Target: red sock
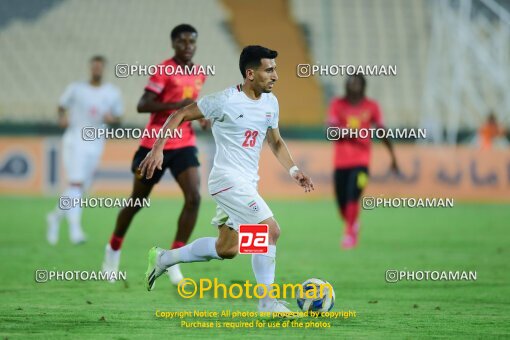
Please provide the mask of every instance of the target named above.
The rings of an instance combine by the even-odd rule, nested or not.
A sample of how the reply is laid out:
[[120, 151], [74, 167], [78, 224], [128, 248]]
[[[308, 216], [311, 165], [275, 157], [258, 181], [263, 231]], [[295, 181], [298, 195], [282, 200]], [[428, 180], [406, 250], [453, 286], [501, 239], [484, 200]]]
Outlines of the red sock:
[[349, 201], [346, 206], [345, 211], [347, 226], [347, 231], [348, 233], [352, 233], [354, 225], [358, 219], [359, 213], [359, 202], [357, 201]]
[[185, 242], [179, 241], [174, 241], [171, 247], [171, 249], [175, 249], [183, 247], [185, 244]]
[[112, 234], [110, 241], [110, 245], [112, 249], [113, 250], [117, 251], [118, 250], [121, 248], [123, 241], [123, 237], [119, 237], [114, 234]]

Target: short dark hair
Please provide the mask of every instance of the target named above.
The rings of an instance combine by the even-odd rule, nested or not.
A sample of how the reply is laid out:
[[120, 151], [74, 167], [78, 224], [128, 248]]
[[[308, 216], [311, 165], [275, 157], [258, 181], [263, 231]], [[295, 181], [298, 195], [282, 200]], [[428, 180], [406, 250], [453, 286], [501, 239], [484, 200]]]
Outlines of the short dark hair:
[[261, 59], [264, 58], [273, 59], [278, 56], [278, 52], [262, 46], [256, 45], [247, 46], [242, 50], [239, 61], [239, 65], [240, 71], [243, 77], [246, 78], [246, 70], [249, 68], [257, 67], [261, 65]]
[[171, 40], [173, 41], [178, 38], [178, 36], [182, 33], [188, 32], [189, 33], [194, 33], [198, 34], [197, 30], [192, 26], [188, 24], [181, 24], [174, 27], [171, 32], [170, 35]]
[[361, 73], [354, 73], [356, 74], [349, 75], [346, 82], [346, 87], [349, 85], [347, 85], [350, 79], [355, 79], [355, 78], [359, 79], [361, 83], [363, 95], [365, 91], [367, 83], [366, 80], [365, 76]]
[[89, 63], [96, 62], [100, 62], [104, 64], [106, 63], [106, 58], [104, 56], [100, 55], [95, 55], [91, 57], [89, 61], [91, 62]]

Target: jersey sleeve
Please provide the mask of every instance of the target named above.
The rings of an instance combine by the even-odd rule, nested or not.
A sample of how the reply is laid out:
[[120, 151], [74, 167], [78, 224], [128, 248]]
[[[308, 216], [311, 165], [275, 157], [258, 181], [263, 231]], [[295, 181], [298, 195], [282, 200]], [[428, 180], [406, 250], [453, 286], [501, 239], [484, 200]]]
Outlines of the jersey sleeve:
[[227, 91], [223, 91], [208, 95], [200, 99], [197, 103], [199, 109], [202, 113], [206, 119], [213, 120], [220, 119], [223, 114], [223, 107], [228, 98]]
[[271, 122], [269, 126], [272, 129], [277, 129], [279, 125], [279, 104], [277, 99], [276, 96], [273, 96], [275, 102], [274, 107], [275, 105], [275, 113], [272, 118]]
[[111, 110], [112, 115], [116, 117], [119, 117], [123, 115], [124, 110], [122, 98], [120, 91], [118, 89], [114, 89], [113, 94], [113, 100]]
[[63, 108], [67, 109], [71, 106], [75, 89], [75, 83], [68, 85], [64, 92], [61, 96], [59, 100], [59, 106], [63, 107]]
[[377, 127], [380, 128], [384, 126], [383, 121], [382, 115], [379, 104], [378, 103], [374, 101], [373, 104], [372, 112], [371, 123]]
[[164, 74], [162, 74], [156, 73], [150, 77], [148, 82], [146, 86], [145, 85], [145, 90], [148, 91], [154, 92], [155, 94], [160, 95], [163, 91], [165, 87], [167, 80], [168, 76]]
[[328, 110], [327, 125], [331, 127], [339, 127], [340, 123], [339, 118], [337, 114], [337, 106], [338, 106], [337, 102], [334, 98], [330, 103]]

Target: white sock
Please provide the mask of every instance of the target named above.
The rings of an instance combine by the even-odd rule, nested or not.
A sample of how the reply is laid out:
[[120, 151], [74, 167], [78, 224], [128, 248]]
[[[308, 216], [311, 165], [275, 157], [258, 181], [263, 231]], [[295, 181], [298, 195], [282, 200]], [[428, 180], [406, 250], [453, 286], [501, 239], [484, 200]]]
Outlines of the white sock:
[[178, 263], [203, 262], [213, 259], [223, 259], [217, 254], [216, 245], [217, 237], [203, 237], [205, 238], [200, 238], [180, 248], [171, 250], [167, 250], [159, 257], [159, 264], [164, 267], [169, 267]]
[[[274, 283], [276, 262], [275, 260], [276, 256], [276, 245], [268, 245], [268, 254], [252, 254], [252, 266], [255, 277], [258, 284], [262, 284], [266, 285], [267, 289], [267, 295], [259, 300], [259, 304], [263, 306], [267, 304], [268, 302], [272, 302], [274, 299], [269, 296], [270, 289], [271, 289], [270, 285]], [[259, 294], [263, 294], [260, 291]]]
[[[79, 205], [65, 211], [70, 230], [81, 230], [81, 217], [82, 209]], [[82, 198], [82, 188], [75, 186], [70, 186], [66, 191], [63, 196], [66, 196], [72, 199], [78, 198]]]

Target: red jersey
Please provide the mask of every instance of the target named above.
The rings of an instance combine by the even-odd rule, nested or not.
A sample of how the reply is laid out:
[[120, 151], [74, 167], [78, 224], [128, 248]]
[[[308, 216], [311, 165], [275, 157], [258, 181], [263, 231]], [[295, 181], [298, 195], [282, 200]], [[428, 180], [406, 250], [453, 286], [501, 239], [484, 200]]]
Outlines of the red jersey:
[[[328, 120], [329, 126], [336, 127], [354, 129], [367, 129], [374, 125], [379, 128], [383, 127], [382, 120], [382, 115], [378, 104], [376, 101], [366, 98], [354, 105], [348, 102], [346, 98], [334, 98], [330, 104], [329, 109]], [[341, 139], [334, 142], [334, 165], [336, 169], [349, 168], [359, 166], [364, 166], [368, 167], [370, 160], [371, 142], [370, 133], [367, 138], [361, 138]]]
[[[163, 67], [157, 68], [163, 72], [151, 76], [145, 90], [153, 92], [158, 95], [158, 100], [164, 103], [175, 103], [187, 98], [190, 98], [196, 101], [202, 86], [206, 79], [206, 75], [183, 75], [179, 74], [169, 75], [164, 72], [164, 66], [171, 65], [174, 71], [179, 64], [172, 58], [162, 62]], [[195, 145], [196, 141], [196, 137], [190, 122], [185, 122], [180, 125], [178, 129], [182, 129], [182, 138], [168, 138], [164, 147], [165, 150], [182, 148]], [[149, 121], [145, 128], [148, 130], [160, 130], [169, 116], [177, 110], [164, 111], [151, 113]], [[155, 142], [155, 138], [143, 137], [140, 144], [143, 147], [152, 148]]]

